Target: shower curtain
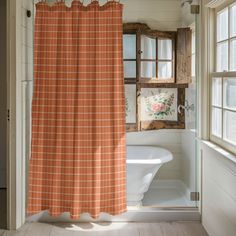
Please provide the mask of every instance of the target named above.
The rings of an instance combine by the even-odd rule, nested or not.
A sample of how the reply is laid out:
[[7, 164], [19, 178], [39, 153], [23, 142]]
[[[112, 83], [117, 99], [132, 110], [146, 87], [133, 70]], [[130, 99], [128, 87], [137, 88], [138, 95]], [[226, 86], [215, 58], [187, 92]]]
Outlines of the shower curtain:
[[34, 71], [34, 90], [32, 106], [32, 139], [29, 178], [28, 213], [33, 214], [47, 209], [51, 216], [58, 216], [64, 212], [69, 212], [72, 219], [79, 218], [81, 213], [90, 213], [95, 219], [102, 211], [114, 215], [124, 212], [126, 208], [126, 169], [125, 146], [125, 108], [122, 51], [122, 5], [115, 1], [109, 1], [101, 7], [97, 1], [93, 1], [85, 7], [79, 0], [73, 0], [71, 7], [67, 7], [62, 0], [49, 7], [43, 0], [36, 5]]

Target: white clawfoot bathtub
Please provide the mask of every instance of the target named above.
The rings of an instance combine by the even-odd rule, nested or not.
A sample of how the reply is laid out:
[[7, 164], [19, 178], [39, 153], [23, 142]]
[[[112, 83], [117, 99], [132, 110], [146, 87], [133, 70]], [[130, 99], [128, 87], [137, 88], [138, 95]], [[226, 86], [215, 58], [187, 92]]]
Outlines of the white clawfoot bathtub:
[[170, 151], [159, 147], [153, 146], [127, 146], [126, 156], [127, 156], [126, 162], [127, 164], [127, 206], [137, 206], [142, 205], [142, 201], [145, 192], [147, 192], [150, 185], [154, 177], [161, 166], [165, 163], [171, 161], [173, 157]]

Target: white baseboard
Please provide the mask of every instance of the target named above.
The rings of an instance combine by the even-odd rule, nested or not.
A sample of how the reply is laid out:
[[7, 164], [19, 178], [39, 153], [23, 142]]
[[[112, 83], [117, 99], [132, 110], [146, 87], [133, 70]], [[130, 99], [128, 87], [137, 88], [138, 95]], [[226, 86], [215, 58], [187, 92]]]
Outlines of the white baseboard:
[[96, 221], [86, 213], [81, 215], [81, 218], [78, 220], [71, 220], [68, 213], [64, 213], [59, 217], [50, 217], [47, 212], [42, 212], [38, 214], [33, 216], [27, 217], [26, 222], [48, 222], [52, 223], [59, 222], [66, 222], [70, 223], [83, 222], [152, 222], [175, 221], [200, 221], [200, 214], [196, 208], [182, 209], [161, 209], [149, 208], [143, 209], [145, 208], [135, 210], [129, 209], [129, 206], [127, 212], [117, 216], [111, 216], [107, 214], [103, 213], [101, 215]]
[[0, 169], [0, 188], [6, 188], [7, 187], [6, 178], [6, 170]]

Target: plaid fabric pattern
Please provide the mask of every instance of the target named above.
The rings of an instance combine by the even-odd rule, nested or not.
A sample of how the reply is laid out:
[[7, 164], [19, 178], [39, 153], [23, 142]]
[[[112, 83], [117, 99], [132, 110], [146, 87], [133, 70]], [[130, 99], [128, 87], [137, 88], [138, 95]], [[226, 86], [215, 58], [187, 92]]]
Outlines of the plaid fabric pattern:
[[126, 166], [125, 143], [125, 108], [122, 51], [122, 14], [123, 6], [115, 1], [109, 1], [101, 7], [96, 0], [92, 2], [87, 6], [83, 6], [81, 2], [74, 0], [71, 7], [67, 7], [63, 2], [58, 2], [49, 7], [45, 2], [40, 2], [36, 5], [34, 71], [34, 89], [32, 109], [32, 141], [29, 178], [28, 213], [33, 214], [47, 209], [52, 216], [58, 216], [64, 212], [69, 212], [72, 219], [79, 218], [81, 213], [90, 213], [92, 217], [97, 218], [102, 211], [114, 215], [126, 211]]

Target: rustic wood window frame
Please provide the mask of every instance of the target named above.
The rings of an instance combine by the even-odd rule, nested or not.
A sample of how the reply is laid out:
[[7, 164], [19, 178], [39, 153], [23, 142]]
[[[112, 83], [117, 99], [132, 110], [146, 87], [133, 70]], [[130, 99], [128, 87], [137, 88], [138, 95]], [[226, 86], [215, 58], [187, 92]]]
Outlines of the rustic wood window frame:
[[[141, 44], [137, 45], [139, 54], [140, 54], [140, 64], [143, 62], [156, 62], [156, 77], [154, 78], [147, 78], [141, 77], [141, 65], [139, 66], [140, 72], [140, 76], [139, 81], [145, 83], [143, 82], [150, 83], [162, 83], [160, 84], [167, 83], [175, 83], [175, 49], [176, 33], [174, 32], [163, 32], [151, 30], [143, 30], [142, 32], [141, 30], [140, 36], [143, 35], [148, 36], [146, 37], [152, 38], [156, 40], [156, 59], [141, 59], [141, 55], [142, 53], [141, 48]], [[172, 41], [172, 58], [170, 59], [160, 59], [158, 56], [158, 40], [160, 39], [168, 39]], [[164, 78], [166, 79], [160, 78], [162, 79], [158, 78], [158, 73], [159, 67], [158, 63], [161, 62], [171, 62], [172, 66], [172, 76], [169, 78]]]
[[[127, 123], [126, 128], [127, 132], [136, 131], [146, 130], [165, 129], [185, 129], [185, 114], [183, 110], [181, 114], [180, 113], [177, 114], [178, 120], [176, 121], [160, 120], [146, 121], [141, 121], [141, 95], [141, 88], [177, 88], [178, 97], [177, 100], [177, 106], [184, 105], [185, 101], [185, 90], [188, 86], [188, 84], [178, 84], [176, 80], [176, 48], [177, 32], [167, 32], [155, 30], [151, 30], [146, 24], [136, 23], [125, 23], [123, 26], [123, 34], [136, 34], [136, 60], [131, 60], [136, 62], [136, 79], [132, 78], [124, 78], [125, 84], [132, 84], [136, 85], [136, 123]], [[141, 78], [141, 61], [143, 61], [141, 58], [141, 35], [146, 35], [146, 36], [155, 38], [157, 46], [156, 50], [158, 54], [158, 39], [172, 39], [172, 77], [167, 79], [160, 79], [162, 80], [147, 78]], [[156, 75], [158, 75], [158, 55], [155, 61], [156, 61]], [[128, 59], [124, 59], [124, 61], [132, 61]], [[143, 60], [146, 61], [152, 61], [150, 60]]]

